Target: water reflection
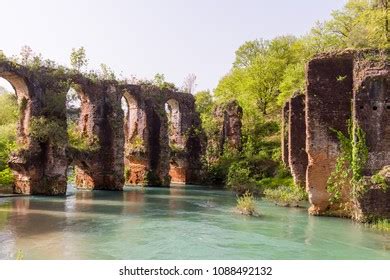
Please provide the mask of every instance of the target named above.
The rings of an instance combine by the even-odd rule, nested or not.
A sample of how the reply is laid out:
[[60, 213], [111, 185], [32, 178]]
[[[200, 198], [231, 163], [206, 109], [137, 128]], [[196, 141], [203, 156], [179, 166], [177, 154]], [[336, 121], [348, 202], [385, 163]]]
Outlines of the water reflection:
[[308, 216], [305, 209], [282, 208], [263, 201], [258, 202], [263, 216], [259, 218], [245, 217], [233, 212], [236, 197], [229, 192], [204, 189], [197, 187], [179, 187], [167, 189], [137, 187], [127, 189], [123, 192], [75, 191], [65, 198], [45, 197], [17, 197], [0, 199], [0, 259], [14, 258], [15, 253], [21, 248], [26, 259], [270, 259], [390, 259], [389, 236], [383, 235], [350, 221], [340, 219]]

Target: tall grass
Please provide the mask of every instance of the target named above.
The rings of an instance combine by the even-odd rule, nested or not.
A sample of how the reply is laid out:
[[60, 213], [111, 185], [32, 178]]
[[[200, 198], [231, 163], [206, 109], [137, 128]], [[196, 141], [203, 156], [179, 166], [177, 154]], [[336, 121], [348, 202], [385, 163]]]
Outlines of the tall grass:
[[254, 197], [251, 193], [247, 191], [244, 195], [238, 197], [237, 200], [237, 205], [236, 207], [239, 212], [244, 215], [259, 215], [259, 213], [256, 206], [256, 201]]

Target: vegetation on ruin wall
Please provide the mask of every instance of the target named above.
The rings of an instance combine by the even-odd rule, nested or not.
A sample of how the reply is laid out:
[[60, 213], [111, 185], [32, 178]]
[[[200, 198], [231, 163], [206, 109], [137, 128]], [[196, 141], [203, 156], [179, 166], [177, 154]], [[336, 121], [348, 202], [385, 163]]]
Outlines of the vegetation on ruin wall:
[[[237, 100], [243, 109], [243, 149], [240, 153], [232, 154], [228, 152], [220, 156], [209, 150], [205, 160], [208, 170], [207, 177], [211, 183], [225, 184], [242, 194], [247, 190], [260, 193], [267, 189], [264, 193], [271, 198], [284, 203], [293, 202], [302, 199], [306, 199], [306, 195], [294, 186], [291, 179], [280, 162], [280, 114], [283, 104], [298, 90], [304, 91], [305, 79], [305, 64], [315, 55], [322, 52], [350, 49], [375, 48], [390, 48], [390, 40], [387, 1], [352, 0], [347, 2], [344, 8], [333, 12], [330, 20], [323, 22], [318, 22], [307, 35], [298, 38], [294, 36], [281, 36], [269, 41], [261, 39], [246, 42], [236, 50], [236, 57], [231, 69], [220, 81], [214, 92], [203, 91], [196, 94], [196, 105], [201, 115], [202, 125], [209, 139], [215, 137], [217, 129], [213, 112], [215, 106], [233, 99]], [[258, 166], [263, 167], [259, 171]]]
[[68, 122], [67, 129], [68, 141], [68, 145], [73, 148], [80, 151], [87, 152], [91, 152], [98, 151], [100, 147], [100, 145], [97, 137], [89, 137], [85, 134], [81, 133], [75, 122]]
[[336, 210], [342, 215], [351, 216], [353, 201], [363, 195], [370, 184], [374, 184], [385, 190], [389, 187], [384, 177], [379, 172], [370, 178], [365, 178], [363, 175], [363, 170], [368, 158], [368, 149], [366, 145], [365, 132], [356, 124], [349, 121], [348, 136], [338, 131], [333, 131], [336, 133], [340, 143], [340, 154], [337, 160], [335, 168], [328, 181], [327, 189], [330, 195], [329, 201], [333, 207], [333, 211]]

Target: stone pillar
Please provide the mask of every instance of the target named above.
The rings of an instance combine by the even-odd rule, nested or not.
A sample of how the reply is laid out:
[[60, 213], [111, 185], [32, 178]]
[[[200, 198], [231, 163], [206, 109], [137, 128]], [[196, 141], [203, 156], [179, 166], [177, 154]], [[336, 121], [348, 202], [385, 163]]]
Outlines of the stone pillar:
[[306, 131], [305, 108], [305, 96], [299, 93], [290, 99], [289, 105], [288, 138], [288, 154], [289, 164], [294, 181], [296, 185], [305, 188], [306, 184], [306, 172], [308, 161], [306, 150]]
[[371, 176], [377, 172], [383, 167], [390, 164], [390, 65], [386, 68], [375, 67], [361, 71], [359, 75], [361, 80], [355, 88], [354, 97], [354, 121], [357, 126], [365, 132], [366, 144], [368, 148], [368, 159], [363, 171], [365, 175]]
[[[354, 129], [361, 129], [365, 135], [366, 146], [368, 150], [368, 157], [361, 174], [365, 176], [364, 185], [365, 190], [355, 197], [355, 209], [354, 218], [361, 221], [371, 221], [377, 218], [385, 218], [390, 219], [390, 189], [377, 184], [371, 180], [371, 176], [378, 173], [381, 178], [385, 179], [386, 184], [390, 186], [390, 65], [382, 62], [381, 58], [388, 57], [388, 54], [370, 50], [368, 55], [364, 52], [356, 54], [355, 69], [353, 111]], [[365, 59], [365, 57], [375, 57], [379, 60], [369, 59]]]
[[283, 107], [282, 112], [282, 118], [281, 137], [281, 147], [282, 161], [287, 168], [289, 166], [288, 147], [288, 139], [289, 131], [288, 133], [289, 111], [289, 101], [287, 101]]
[[306, 107], [307, 141], [308, 164], [306, 182], [306, 186], [311, 206], [308, 213], [315, 214], [322, 214], [328, 209], [329, 203], [329, 195], [327, 191], [327, 181], [334, 169], [337, 158], [339, 155], [339, 141], [332, 129], [343, 132], [341, 133], [347, 134], [347, 120], [351, 118], [351, 108], [353, 72], [352, 54], [348, 53], [336, 56], [319, 56], [310, 61], [307, 66], [307, 84]]
[[76, 166], [76, 186], [83, 189], [100, 190], [122, 190], [124, 183], [124, 161], [123, 148], [124, 144], [123, 121], [123, 116], [121, 108], [121, 95], [115, 86], [107, 82], [92, 82], [84, 78], [78, 78], [78, 90], [81, 100], [81, 108], [80, 119], [78, 125], [80, 130], [87, 139], [91, 146], [97, 146], [97, 150], [81, 151], [70, 151], [73, 162]]
[[224, 142], [231, 148], [240, 151], [242, 148], [242, 134], [241, 130], [242, 126], [242, 122], [241, 121], [243, 112], [241, 107], [236, 100], [230, 102], [225, 106], [224, 119]]

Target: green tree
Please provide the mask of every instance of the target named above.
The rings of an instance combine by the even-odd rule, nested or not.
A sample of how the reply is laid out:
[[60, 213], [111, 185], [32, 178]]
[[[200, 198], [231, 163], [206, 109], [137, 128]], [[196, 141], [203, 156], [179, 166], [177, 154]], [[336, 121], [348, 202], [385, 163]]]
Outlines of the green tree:
[[88, 63], [88, 58], [87, 60], [86, 53], [84, 47], [80, 47], [79, 49], [72, 48], [72, 51], [70, 55], [70, 63], [73, 69], [80, 71], [82, 67], [86, 67]]
[[235, 53], [236, 57], [234, 63], [233, 62], [233, 67], [240, 68], [244, 68], [249, 66], [254, 60], [257, 56], [265, 53], [269, 42], [261, 39], [256, 39], [258, 40], [248, 41], [246, 42], [241, 46], [239, 48]]
[[110, 67], [103, 63], [101, 64], [100, 65], [100, 75], [99, 75], [101, 79], [108, 80], [115, 80], [116, 78], [116, 76], [114, 72]]

